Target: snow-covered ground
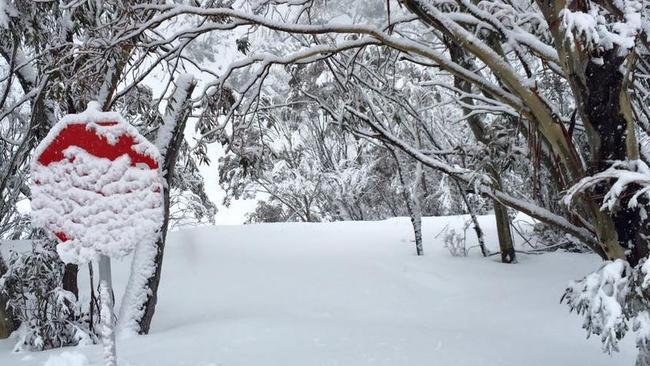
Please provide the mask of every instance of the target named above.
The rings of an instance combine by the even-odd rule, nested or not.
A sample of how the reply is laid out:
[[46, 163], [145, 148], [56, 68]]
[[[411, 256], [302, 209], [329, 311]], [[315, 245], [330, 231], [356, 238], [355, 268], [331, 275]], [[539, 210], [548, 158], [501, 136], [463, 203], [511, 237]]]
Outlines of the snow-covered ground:
[[[599, 259], [592, 255], [561, 253], [541, 255], [520, 255], [518, 265], [505, 265], [498, 262], [498, 257], [482, 258], [475, 248], [467, 258], [452, 257], [442, 244], [442, 235], [435, 237], [445, 226], [461, 228], [463, 219], [458, 217], [439, 217], [424, 220], [425, 257], [415, 257], [409, 220], [404, 218], [375, 222], [347, 222], [320, 224], [273, 224], [207, 227], [171, 233], [166, 253], [158, 309], [150, 335], [119, 341], [118, 348], [120, 365], [255, 366], [363, 365], [426, 366], [520, 366], [633, 365], [635, 350], [631, 341], [623, 342], [621, 352], [610, 356], [601, 354], [599, 339], [586, 340], [580, 319], [559, 302], [568, 280], [579, 278], [599, 266]], [[90, 365], [101, 365], [101, 348], [97, 346], [69, 348], [37, 353], [12, 353], [13, 340], [0, 341], [0, 365], [83, 365], [84, 354]], [[125, 261], [114, 268], [117, 286], [124, 287], [129, 266]], [[494, 246], [495, 234], [490, 217], [482, 217], [482, 222], [490, 243]], [[473, 243], [474, 237], [471, 228], [466, 234]]]

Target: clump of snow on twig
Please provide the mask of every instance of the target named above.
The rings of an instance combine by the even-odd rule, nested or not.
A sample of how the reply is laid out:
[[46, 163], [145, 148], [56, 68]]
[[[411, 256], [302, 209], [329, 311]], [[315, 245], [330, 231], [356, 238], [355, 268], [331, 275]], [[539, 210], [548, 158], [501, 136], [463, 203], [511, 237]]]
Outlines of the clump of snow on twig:
[[583, 328], [587, 330], [589, 336], [593, 334], [600, 335], [603, 345], [603, 350], [607, 352], [618, 349], [618, 341], [629, 330], [623, 310], [629, 290], [627, 272], [629, 272], [629, 266], [626, 261], [616, 260], [605, 265], [599, 270], [579, 281], [575, 281], [570, 284], [562, 299], [566, 302], [572, 311], [584, 316]]
[[0, 28], [8, 28], [9, 24], [9, 17], [12, 16], [16, 16], [15, 11], [11, 4], [9, 3], [5, 0], [0, 0]]
[[643, 27], [641, 15], [643, 8], [643, 2], [636, 0], [620, 0], [612, 3], [624, 16], [620, 21], [612, 21], [610, 11], [594, 3], [587, 12], [575, 11], [565, 8], [560, 12], [561, 26], [565, 33], [567, 38], [574, 47], [580, 41], [581, 46], [593, 50], [609, 50], [619, 46], [619, 53], [623, 54], [635, 46], [636, 39]]
[[629, 161], [615, 161], [609, 168], [602, 172], [584, 178], [570, 188], [564, 198], [564, 203], [569, 207], [579, 193], [587, 191], [594, 188], [601, 183], [611, 181], [613, 182], [605, 195], [600, 209], [612, 211], [619, 205], [623, 193], [627, 188], [635, 187], [635, 192], [626, 203], [629, 208], [639, 207], [639, 198], [645, 196], [650, 198], [650, 169], [642, 160], [631, 160]]
[[649, 290], [647, 276], [647, 260], [642, 264], [632, 267], [624, 260], [619, 259], [605, 263], [599, 270], [590, 274], [581, 280], [571, 282], [562, 299], [570, 308], [584, 318], [583, 327], [587, 332], [588, 337], [593, 334], [600, 336], [604, 352], [619, 351], [618, 343], [630, 329], [635, 333], [637, 347], [642, 354], [648, 354], [648, 349], [650, 345], [650, 315], [647, 310], [649, 305], [649, 300], [646, 295]]

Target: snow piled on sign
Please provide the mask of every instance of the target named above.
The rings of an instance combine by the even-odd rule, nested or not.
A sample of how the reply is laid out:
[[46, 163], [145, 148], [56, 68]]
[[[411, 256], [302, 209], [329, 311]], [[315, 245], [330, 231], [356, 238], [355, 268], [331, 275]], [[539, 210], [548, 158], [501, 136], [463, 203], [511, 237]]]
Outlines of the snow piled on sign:
[[[110, 144], [115, 144], [120, 136], [124, 135], [135, 136], [140, 136], [138, 130], [125, 121], [119, 113], [115, 112], [101, 112], [100, 105], [93, 101], [88, 103], [87, 109], [83, 112], [78, 114], [69, 114], [65, 116], [56, 124], [52, 128], [48, 134], [42, 141], [35, 150], [34, 156], [39, 157], [64, 129], [73, 124], [78, 124], [82, 123], [86, 124], [88, 130], [94, 131], [98, 136], [106, 138]], [[161, 159], [160, 154], [155, 146], [142, 137], [133, 147], [134, 151], [140, 154], [146, 155], [160, 163]], [[106, 122], [118, 122], [113, 125], [99, 125]]]
[[[138, 243], [154, 241], [161, 226], [163, 217], [162, 178], [159, 169], [151, 169], [143, 164], [133, 164], [129, 155], [124, 154], [112, 160], [95, 156], [76, 146], [69, 146], [63, 150], [63, 159], [44, 165], [37, 160], [43, 152], [69, 124], [86, 122], [86, 128], [107, 139], [110, 144], [115, 144], [119, 135], [139, 136], [136, 130], [121, 119], [120, 114], [97, 112], [94, 104], [85, 113], [67, 116], [53, 128], [41, 145], [37, 148], [32, 166], [32, 222], [34, 226], [46, 228], [64, 241], [56, 247], [62, 260], [67, 263], [85, 263], [96, 259], [101, 254], [118, 258], [129, 254]], [[160, 158], [154, 146], [141, 137], [132, 148], [139, 153], [143, 153], [159, 162]], [[95, 123], [104, 121], [119, 122], [112, 126], [100, 126]]]
[[151, 238], [160, 228], [162, 215], [161, 184], [157, 170], [143, 169], [131, 166], [131, 160], [126, 154], [113, 161], [91, 155], [82, 149], [72, 146], [63, 151], [66, 159], [33, 170], [33, 179], [41, 184], [33, 186], [32, 213], [33, 224], [39, 227], [44, 227], [56, 233], [64, 233], [68, 240], [58, 245], [57, 249], [62, 260], [67, 263], [85, 263], [95, 259], [99, 253], [113, 257], [121, 257], [130, 253], [137, 243]]

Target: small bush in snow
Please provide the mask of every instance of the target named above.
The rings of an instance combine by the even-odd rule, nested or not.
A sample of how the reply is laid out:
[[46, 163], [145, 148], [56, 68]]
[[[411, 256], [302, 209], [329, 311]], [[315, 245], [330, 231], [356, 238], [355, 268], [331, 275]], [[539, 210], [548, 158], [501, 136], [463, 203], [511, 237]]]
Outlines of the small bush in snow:
[[451, 255], [456, 257], [463, 256], [463, 257], [468, 255], [468, 251], [466, 247], [466, 244], [464, 235], [458, 234], [454, 229], [450, 229], [445, 235], [443, 241], [444, 239], [444, 245], [449, 251]]
[[586, 253], [591, 251], [591, 249], [578, 239], [550, 225], [540, 222], [536, 222], [533, 227], [532, 235], [535, 240], [533, 250], [545, 251], [564, 250], [569, 252]]
[[15, 350], [41, 350], [69, 345], [92, 342], [95, 338], [83, 327], [83, 317], [79, 309], [75, 295], [62, 289], [63, 272], [64, 264], [60, 261], [52, 244], [41, 240], [36, 240], [31, 252], [25, 253], [13, 253], [9, 262], [9, 270], [0, 280], [0, 291], [6, 294], [9, 299], [7, 306], [21, 324], [18, 330], [19, 341]]

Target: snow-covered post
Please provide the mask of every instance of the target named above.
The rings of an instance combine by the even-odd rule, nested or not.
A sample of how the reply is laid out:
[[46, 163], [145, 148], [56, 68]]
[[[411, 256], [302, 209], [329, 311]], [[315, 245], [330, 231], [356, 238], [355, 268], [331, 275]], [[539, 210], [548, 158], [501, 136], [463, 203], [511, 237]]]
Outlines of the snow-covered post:
[[112, 278], [110, 257], [103, 255], [99, 255], [99, 275], [100, 291], [101, 309], [100, 313], [101, 321], [101, 335], [104, 348], [105, 366], [117, 366], [117, 358], [115, 332], [115, 328], [113, 319], [114, 313], [114, 293], [112, 285]]
[[155, 242], [163, 217], [163, 183], [160, 154], [157, 149], [142, 136], [117, 113], [100, 111], [98, 103], [92, 101], [84, 113], [68, 115], [55, 125], [35, 151], [31, 166], [32, 176], [32, 222], [34, 226], [45, 228], [61, 241], [56, 250], [64, 263], [84, 264], [93, 261], [99, 261], [102, 330], [102, 337], [106, 354], [105, 365], [117, 366], [113, 308], [114, 300], [111, 281], [110, 257], [122, 257], [131, 253], [139, 242]]

